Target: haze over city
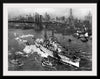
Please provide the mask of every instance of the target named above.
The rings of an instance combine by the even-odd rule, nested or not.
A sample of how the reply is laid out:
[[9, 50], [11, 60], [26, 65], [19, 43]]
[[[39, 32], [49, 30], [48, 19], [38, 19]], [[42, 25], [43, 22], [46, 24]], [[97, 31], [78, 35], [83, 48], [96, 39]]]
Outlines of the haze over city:
[[[25, 15], [29, 14], [34, 15], [32, 14], [36, 12], [42, 15], [45, 15], [43, 14], [47, 12], [51, 17], [60, 16], [64, 16], [68, 17], [70, 13], [69, 10], [70, 12], [70, 8], [64, 8], [60, 7], [62, 8], [9, 8], [8, 11], [8, 18], [12, 18], [16, 17], [20, 15]], [[72, 8], [73, 16], [81, 19], [84, 19], [84, 16], [88, 15], [89, 11], [92, 15], [92, 11], [91, 8]]]

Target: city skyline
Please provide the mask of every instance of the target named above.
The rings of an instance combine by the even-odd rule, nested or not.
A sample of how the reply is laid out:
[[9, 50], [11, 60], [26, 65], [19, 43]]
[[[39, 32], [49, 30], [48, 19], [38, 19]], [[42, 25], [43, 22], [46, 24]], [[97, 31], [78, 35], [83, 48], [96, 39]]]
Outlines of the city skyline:
[[[45, 15], [43, 14], [47, 13], [52, 17], [56, 17], [57, 16], [61, 17], [62, 16], [69, 17], [70, 13], [70, 10], [71, 8], [19, 8], [21, 9], [17, 8], [16, 9], [14, 8], [9, 8], [8, 11], [8, 18], [12, 18], [22, 15], [27, 15], [31, 14], [32, 15], [36, 12], [42, 15]], [[88, 8], [82, 8], [76, 9], [78, 8], [72, 8], [73, 16], [76, 18], [84, 19], [86, 15], [87, 16], [89, 13], [89, 11], [92, 15], [92, 10]]]

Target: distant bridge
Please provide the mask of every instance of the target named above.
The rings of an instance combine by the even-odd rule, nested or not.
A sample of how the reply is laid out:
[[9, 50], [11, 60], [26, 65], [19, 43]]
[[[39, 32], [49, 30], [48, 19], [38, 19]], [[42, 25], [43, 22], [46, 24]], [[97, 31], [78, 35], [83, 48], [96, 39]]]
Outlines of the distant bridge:
[[18, 21], [14, 20], [12, 21], [8, 21], [8, 23], [29, 23], [42, 24], [67, 24], [65, 23], [55, 21], [51, 22], [53, 21], [49, 21], [47, 22], [48, 21], [43, 22], [39, 22], [31, 21], [20, 21], [16, 20]]

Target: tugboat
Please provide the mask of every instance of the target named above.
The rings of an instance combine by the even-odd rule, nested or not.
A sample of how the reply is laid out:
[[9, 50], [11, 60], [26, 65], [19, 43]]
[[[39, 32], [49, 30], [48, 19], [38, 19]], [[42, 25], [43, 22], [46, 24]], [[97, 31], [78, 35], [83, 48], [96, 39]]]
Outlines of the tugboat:
[[89, 34], [86, 28], [85, 26], [82, 31], [78, 30], [77, 30], [76, 34], [75, 32], [73, 36], [77, 38], [78, 39], [79, 39], [83, 42], [87, 42], [89, 38]]

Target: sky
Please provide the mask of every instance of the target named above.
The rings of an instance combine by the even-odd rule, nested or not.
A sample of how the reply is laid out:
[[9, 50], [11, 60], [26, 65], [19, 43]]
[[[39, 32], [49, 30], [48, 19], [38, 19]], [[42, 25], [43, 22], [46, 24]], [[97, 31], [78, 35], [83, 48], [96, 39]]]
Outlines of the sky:
[[[53, 7], [47, 8], [49, 7], [45, 8], [47, 7], [43, 8], [45, 7], [38, 7], [40, 8], [36, 7], [30, 8], [31, 7], [26, 8], [28, 7], [23, 8], [25, 7], [20, 8], [18, 7], [12, 7], [8, 9], [8, 16], [9, 18], [13, 18], [13, 17], [21, 15], [32, 14], [36, 12], [38, 12], [38, 13], [43, 15], [45, 12], [46, 12], [52, 16], [52, 17], [59, 16], [64, 16], [68, 17], [69, 16], [69, 12], [71, 7], [70, 8], [60, 7], [58, 7], [54, 8], [56, 7], [51, 8]], [[84, 18], [84, 16], [88, 15], [89, 11], [92, 13], [92, 12], [91, 8], [82, 8], [78, 7], [80, 8], [72, 8], [73, 13], [73, 17], [74, 16], [78, 18]]]

